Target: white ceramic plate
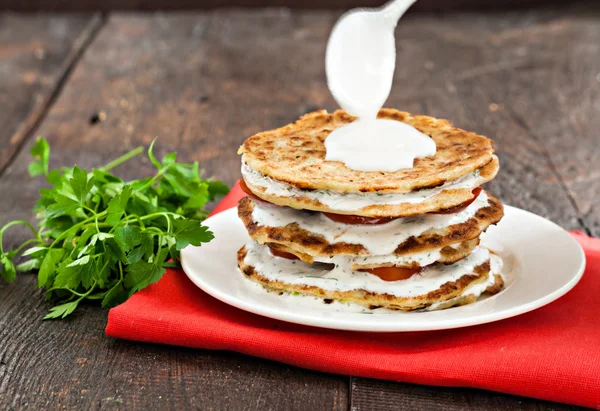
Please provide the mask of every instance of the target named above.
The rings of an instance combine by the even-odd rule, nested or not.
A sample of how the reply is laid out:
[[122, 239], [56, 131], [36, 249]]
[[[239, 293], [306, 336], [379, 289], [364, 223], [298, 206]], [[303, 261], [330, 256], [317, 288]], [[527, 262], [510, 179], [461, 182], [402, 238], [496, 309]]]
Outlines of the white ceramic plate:
[[555, 224], [534, 214], [514, 207], [505, 206], [505, 216], [499, 225], [489, 229], [482, 238], [482, 242], [503, 257], [505, 266], [504, 271], [508, 278], [505, 289], [496, 295], [465, 306], [430, 312], [405, 312], [386, 310], [367, 310], [359, 305], [340, 303], [324, 304], [321, 299], [268, 292], [259, 285], [247, 279], [237, 268], [236, 252], [250, 239], [234, 208], [207, 219], [204, 223], [216, 234], [213, 241], [200, 247], [187, 247], [182, 252], [182, 266], [189, 278], [205, 292], [226, 303], [246, 311], [284, 321], [318, 327], [346, 330], [388, 332], [417, 331], [445, 329], [469, 326], [505, 319], [539, 308], [559, 298], [573, 288], [581, 278], [585, 267], [585, 256], [579, 244], [564, 230]]

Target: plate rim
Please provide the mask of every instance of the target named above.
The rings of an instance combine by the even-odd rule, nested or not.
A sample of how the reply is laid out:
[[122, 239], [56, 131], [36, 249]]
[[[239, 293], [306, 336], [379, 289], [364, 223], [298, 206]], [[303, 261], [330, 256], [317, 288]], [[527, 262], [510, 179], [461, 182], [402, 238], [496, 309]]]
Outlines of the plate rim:
[[[381, 333], [427, 331], [461, 328], [484, 324], [511, 318], [540, 308], [555, 301], [573, 289], [581, 279], [585, 270], [587, 261], [582, 247], [566, 230], [553, 222], [532, 212], [505, 204], [505, 211], [511, 209], [510, 213], [522, 213], [529, 218], [539, 219], [554, 226], [563, 232], [576, 247], [580, 262], [577, 273], [563, 286], [538, 299], [506, 309], [500, 312], [488, 312], [473, 317], [473, 321], [469, 321], [462, 316], [455, 319], [429, 320], [422, 323], [426, 326], [420, 326], [421, 322], [408, 324], [398, 320], [392, 324], [385, 322], [374, 322], [370, 324], [337, 318], [326, 319], [294, 312], [281, 312], [277, 313], [263, 305], [245, 301], [211, 286], [210, 282], [202, 281], [200, 276], [193, 274], [193, 269], [189, 266], [185, 257], [187, 249], [198, 248], [190, 245], [181, 251], [181, 262], [182, 268], [188, 278], [200, 289], [215, 299], [241, 310], [272, 319], [307, 326], [319, 328], [363, 332], [377, 332]], [[237, 207], [235, 206], [205, 219], [204, 223], [217, 218], [226, 220], [231, 214], [237, 220]], [[402, 325], [396, 328], [391, 325]], [[241, 277], [241, 272], [237, 271]]]

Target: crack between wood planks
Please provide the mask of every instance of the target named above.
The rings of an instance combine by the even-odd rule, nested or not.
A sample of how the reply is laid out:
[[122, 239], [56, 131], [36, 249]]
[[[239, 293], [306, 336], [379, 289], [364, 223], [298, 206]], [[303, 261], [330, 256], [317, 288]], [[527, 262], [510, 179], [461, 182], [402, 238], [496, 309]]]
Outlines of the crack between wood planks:
[[349, 377], [348, 396], [348, 410], [351, 411], [355, 411], [355, 409], [353, 405], [353, 386], [354, 378], [356, 377], [350, 376]]
[[108, 20], [108, 14], [103, 13], [93, 15], [91, 19], [78, 37], [74, 42], [69, 53], [65, 59], [60, 70], [60, 74], [53, 88], [43, 102], [38, 115], [28, 121], [29, 123], [24, 128], [23, 137], [16, 147], [10, 158], [0, 169], [0, 178], [4, 175], [5, 171], [10, 167], [42, 122], [47, 116], [50, 110], [60, 95], [69, 78], [79, 62]]
[[510, 116], [515, 122], [520, 127], [535, 139], [540, 145], [541, 149], [541, 153], [545, 158], [552, 172], [558, 181], [559, 185], [567, 197], [575, 212], [577, 221], [587, 235], [592, 236], [591, 230], [585, 223], [580, 210], [565, 181], [553, 161], [547, 148], [534, 133], [532, 133], [530, 128], [523, 118], [509, 107], [507, 111]]

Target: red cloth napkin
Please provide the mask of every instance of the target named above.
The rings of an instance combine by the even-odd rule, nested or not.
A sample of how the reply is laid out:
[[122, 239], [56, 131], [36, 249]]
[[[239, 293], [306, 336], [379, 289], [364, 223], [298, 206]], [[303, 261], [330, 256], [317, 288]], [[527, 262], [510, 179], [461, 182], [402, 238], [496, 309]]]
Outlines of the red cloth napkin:
[[[159, 282], [134, 295], [125, 303], [110, 310], [106, 334], [110, 337], [215, 350], [230, 350], [326, 372], [430, 385], [472, 387], [584, 406], [600, 408], [600, 241], [575, 231], [574, 236], [584, 248], [587, 256], [587, 269], [580, 283], [568, 294], [550, 305], [526, 314], [494, 323], [454, 330], [405, 333], [366, 333], [329, 330], [296, 325], [254, 315], [226, 305], [202, 292], [181, 271], [169, 270]], [[236, 205], [243, 194], [237, 185], [213, 212], [219, 212]]]

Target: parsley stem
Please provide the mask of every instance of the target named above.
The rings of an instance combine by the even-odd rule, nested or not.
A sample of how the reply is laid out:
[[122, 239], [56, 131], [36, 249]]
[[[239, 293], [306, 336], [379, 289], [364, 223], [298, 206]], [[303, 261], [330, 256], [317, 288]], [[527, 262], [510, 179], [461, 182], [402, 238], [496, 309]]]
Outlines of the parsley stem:
[[82, 227], [82, 226], [95, 220], [99, 217], [101, 217], [107, 214], [106, 210], [102, 212], [95, 215], [97, 216], [90, 217], [74, 225], [68, 229], [64, 231], [53, 241], [49, 247], [49, 248], [53, 248], [61, 238], [62, 238], [68, 233], [74, 230], [74, 229], [78, 229]]
[[77, 303], [78, 302], [86, 298], [92, 293], [95, 288], [97, 284], [97, 281], [95, 280], [91, 287], [86, 293], [82, 294], [75, 291], [67, 287], [54, 287], [46, 291], [48, 292], [61, 289], [66, 290], [70, 292], [74, 295], [80, 297], [77, 299]]
[[95, 279], [94, 282], [89, 290], [82, 296], [81, 296], [79, 300], [81, 300], [85, 298], [91, 294], [94, 290], [97, 284], [97, 282]]
[[89, 211], [93, 214], [96, 215], [96, 213], [97, 215], [96, 210], [94, 210], [84, 205], [82, 205], [83, 208]]
[[24, 225], [28, 227], [36, 237], [37, 238], [41, 241], [41, 240], [38, 235], [36, 230], [33, 226], [33, 225], [26, 221], [22, 220], [16, 220], [8, 223], [0, 229], [0, 235], [4, 233], [6, 230], [12, 226], [19, 225]]
[[103, 293], [105, 292], [99, 294], [87, 296], [86, 298], [89, 300], [96, 300], [103, 299], [105, 297], [106, 293]]
[[103, 171], [108, 171], [117, 166], [142, 153], [144, 148], [141, 145], [133, 150], [110, 162], [103, 167], [99, 169]]
[[49, 289], [45, 292], [49, 292], [57, 290], [66, 290], [79, 297], [85, 297], [85, 294], [82, 294], [75, 291], [67, 287], [53, 287]]
[[165, 211], [161, 211], [163, 212], [158, 212], [150, 214], [145, 215], [140, 217], [141, 220], [144, 220], [151, 219], [158, 216], [165, 215], [176, 216], [180, 216], [176, 213]]
[[[110, 259], [108, 259], [99, 272], [99, 274], [103, 273], [104, 271], [107, 267], [110, 262]], [[105, 250], [104, 244], [103, 246], [104, 250]]]
[[67, 287], [53, 287], [47, 290], [46, 292], [50, 292], [56, 290], [66, 290], [70, 292], [74, 295], [80, 297], [77, 301], [79, 301], [85, 298], [92, 293], [92, 292], [95, 288], [97, 284], [97, 281], [95, 280], [91, 287], [87, 292], [83, 294], [71, 289]]
[[171, 221], [169, 215], [170, 214], [165, 213], [161, 213], [167, 221], [167, 232], [170, 233], [171, 231]]
[[140, 192], [145, 189], [152, 186], [157, 180], [158, 179], [170, 169], [173, 164], [170, 164], [165, 167], [159, 170], [157, 174], [145, 184], [140, 188], [137, 188], [137, 191]]
[[[145, 225], [139, 216], [137, 214], [133, 216], [138, 222], [141, 228], [144, 230], [146, 229]], [[128, 220], [132, 218], [131, 216], [128, 216]]]
[[36, 238], [40, 243], [43, 242], [40, 237], [33, 225], [26, 221], [22, 220], [16, 220], [8, 223], [0, 229], [0, 254], [4, 254], [3, 246], [2, 245], [3, 235], [6, 230], [11, 227], [17, 225], [24, 225], [30, 229]]
[[78, 296], [79, 297], [76, 301], [77, 303], [82, 300], [88, 297], [94, 290], [97, 284], [97, 283], [96, 279], [90, 288], [85, 294], [81, 294], [74, 291], [70, 289], [68, 289], [70, 292]]
[[19, 246], [15, 251], [15, 255], [19, 254], [23, 248], [30, 244], [35, 243], [39, 243], [41, 242], [37, 239], [29, 239]]

